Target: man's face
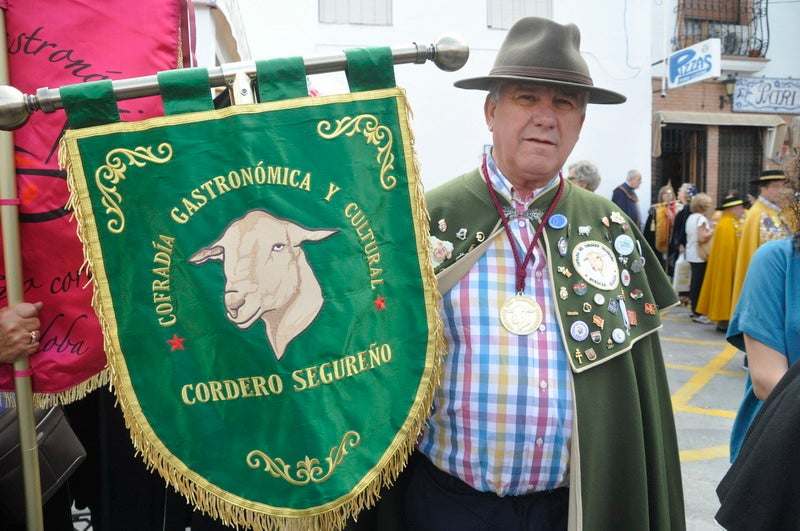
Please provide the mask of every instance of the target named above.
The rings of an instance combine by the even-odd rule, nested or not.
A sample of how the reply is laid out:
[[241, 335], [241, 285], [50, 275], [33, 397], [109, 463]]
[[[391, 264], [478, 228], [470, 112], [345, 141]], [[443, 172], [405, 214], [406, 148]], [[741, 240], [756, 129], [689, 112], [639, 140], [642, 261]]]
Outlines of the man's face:
[[735, 217], [740, 218], [744, 215], [745, 211], [745, 209], [743, 205], [738, 205], [731, 208], [727, 210], [732, 213]]
[[787, 190], [784, 181], [780, 180], [775, 181], [771, 181], [761, 188], [761, 196], [773, 203], [779, 205], [787, 199]]
[[507, 83], [501, 90], [496, 101], [491, 95], [487, 97], [484, 108], [487, 125], [493, 133], [493, 157], [502, 173], [509, 179], [518, 191], [530, 191], [546, 184], [563, 166], [578, 139], [584, 121], [586, 92], [580, 91], [569, 91], [561, 88], [544, 85], [524, 83]]
[[638, 189], [641, 183], [642, 179], [642, 175], [641, 174], [637, 174], [629, 180], [629, 185], [633, 190]]

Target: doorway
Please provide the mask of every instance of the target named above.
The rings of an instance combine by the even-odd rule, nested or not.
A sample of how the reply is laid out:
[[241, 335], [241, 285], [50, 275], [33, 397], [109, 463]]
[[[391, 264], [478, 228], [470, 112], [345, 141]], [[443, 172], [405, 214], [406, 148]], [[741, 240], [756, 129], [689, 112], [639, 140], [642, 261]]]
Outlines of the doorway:
[[667, 124], [662, 132], [661, 145], [661, 157], [653, 159], [652, 176], [651, 203], [657, 202], [657, 194], [659, 189], [670, 182], [676, 191], [682, 183], [689, 182], [695, 185], [700, 191], [706, 190], [706, 177], [707, 135], [705, 126], [686, 124]]

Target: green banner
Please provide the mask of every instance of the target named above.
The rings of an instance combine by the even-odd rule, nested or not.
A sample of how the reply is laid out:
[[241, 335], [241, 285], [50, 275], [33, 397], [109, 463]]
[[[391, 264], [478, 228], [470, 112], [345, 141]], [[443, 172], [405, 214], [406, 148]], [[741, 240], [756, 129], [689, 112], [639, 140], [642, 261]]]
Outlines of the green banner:
[[67, 131], [62, 147], [81, 239], [94, 276], [95, 307], [102, 324], [114, 386], [135, 444], [149, 464], [204, 511], [229, 524], [257, 528], [288, 524], [332, 529], [375, 501], [381, 485], [394, 480], [408, 458], [429, 409], [443, 343], [433, 271], [428, 256], [427, 216], [413, 152], [404, 95], [398, 88], [350, 94], [289, 100]]

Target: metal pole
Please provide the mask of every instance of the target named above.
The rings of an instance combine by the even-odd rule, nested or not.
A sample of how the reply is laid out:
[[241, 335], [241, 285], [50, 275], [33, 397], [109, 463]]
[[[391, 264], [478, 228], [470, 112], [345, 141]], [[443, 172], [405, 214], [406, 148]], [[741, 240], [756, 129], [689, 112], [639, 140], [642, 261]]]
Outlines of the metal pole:
[[[29, 360], [25, 358], [14, 363], [15, 387], [23, 471], [23, 479], [27, 527], [28, 531], [43, 531], [42, 501], [39, 469], [38, 448], [33, 410], [32, 390]], [[0, 207], [0, 221], [2, 232], [7, 294], [9, 306], [23, 301], [23, 289], [18, 214], [18, 206], [12, 203], [17, 197], [13, 136], [9, 131], [0, 131], [0, 199], [6, 200]], [[8, 55], [4, 49], [0, 54], [0, 83], [9, 83]], [[0, 17], [0, 34], [6, 34], [4, 10]]]
[[[46, 113], [51, 113], [63, 107], [59, 88], [51, 89], [47, 87], [37, 89], [36, 95], [27, 95], [10, 86], [0, 86], [0, 130], [11, 130], [21, 127], [27, 120], [32, 112], [39, 110]], [[469, 56], [469, 49], [465, 41], [457, 35], [445, 34], [438, 38], [435, 43], [427, 46], [414, 43], [410, 46], [392, 48], [393, 63], [396, 65], [409, 63], [422, 64], [431, 59], [441, 70], [452, 71], [460, 69], [466, 62]], [[157, 75], [138, 77], [112, 81], [115, 98], [121, 100], [157, 95], [159, 94]], [[208, 69], [210, 86], [214, 87], [231, 86], [237, 74], [242, 73], [252, 77], [257, 73], [254, 60], [246, 62], [230, 63]], [[304, 58], [305, 70], [308, 75], [338, 71], [346, 69], [346, 58], [344, 52], [332, 55]]]

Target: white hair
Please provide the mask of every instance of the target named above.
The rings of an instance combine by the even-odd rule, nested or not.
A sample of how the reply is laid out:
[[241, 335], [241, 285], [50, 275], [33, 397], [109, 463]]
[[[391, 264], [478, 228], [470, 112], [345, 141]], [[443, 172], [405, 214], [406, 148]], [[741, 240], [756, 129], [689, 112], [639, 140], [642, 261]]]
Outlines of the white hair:
[[626, 182], [630, 182], [636, 178], [641, 176], [641, 172], [637, 171], [639, 170], [632, 169], [627, 172]]

